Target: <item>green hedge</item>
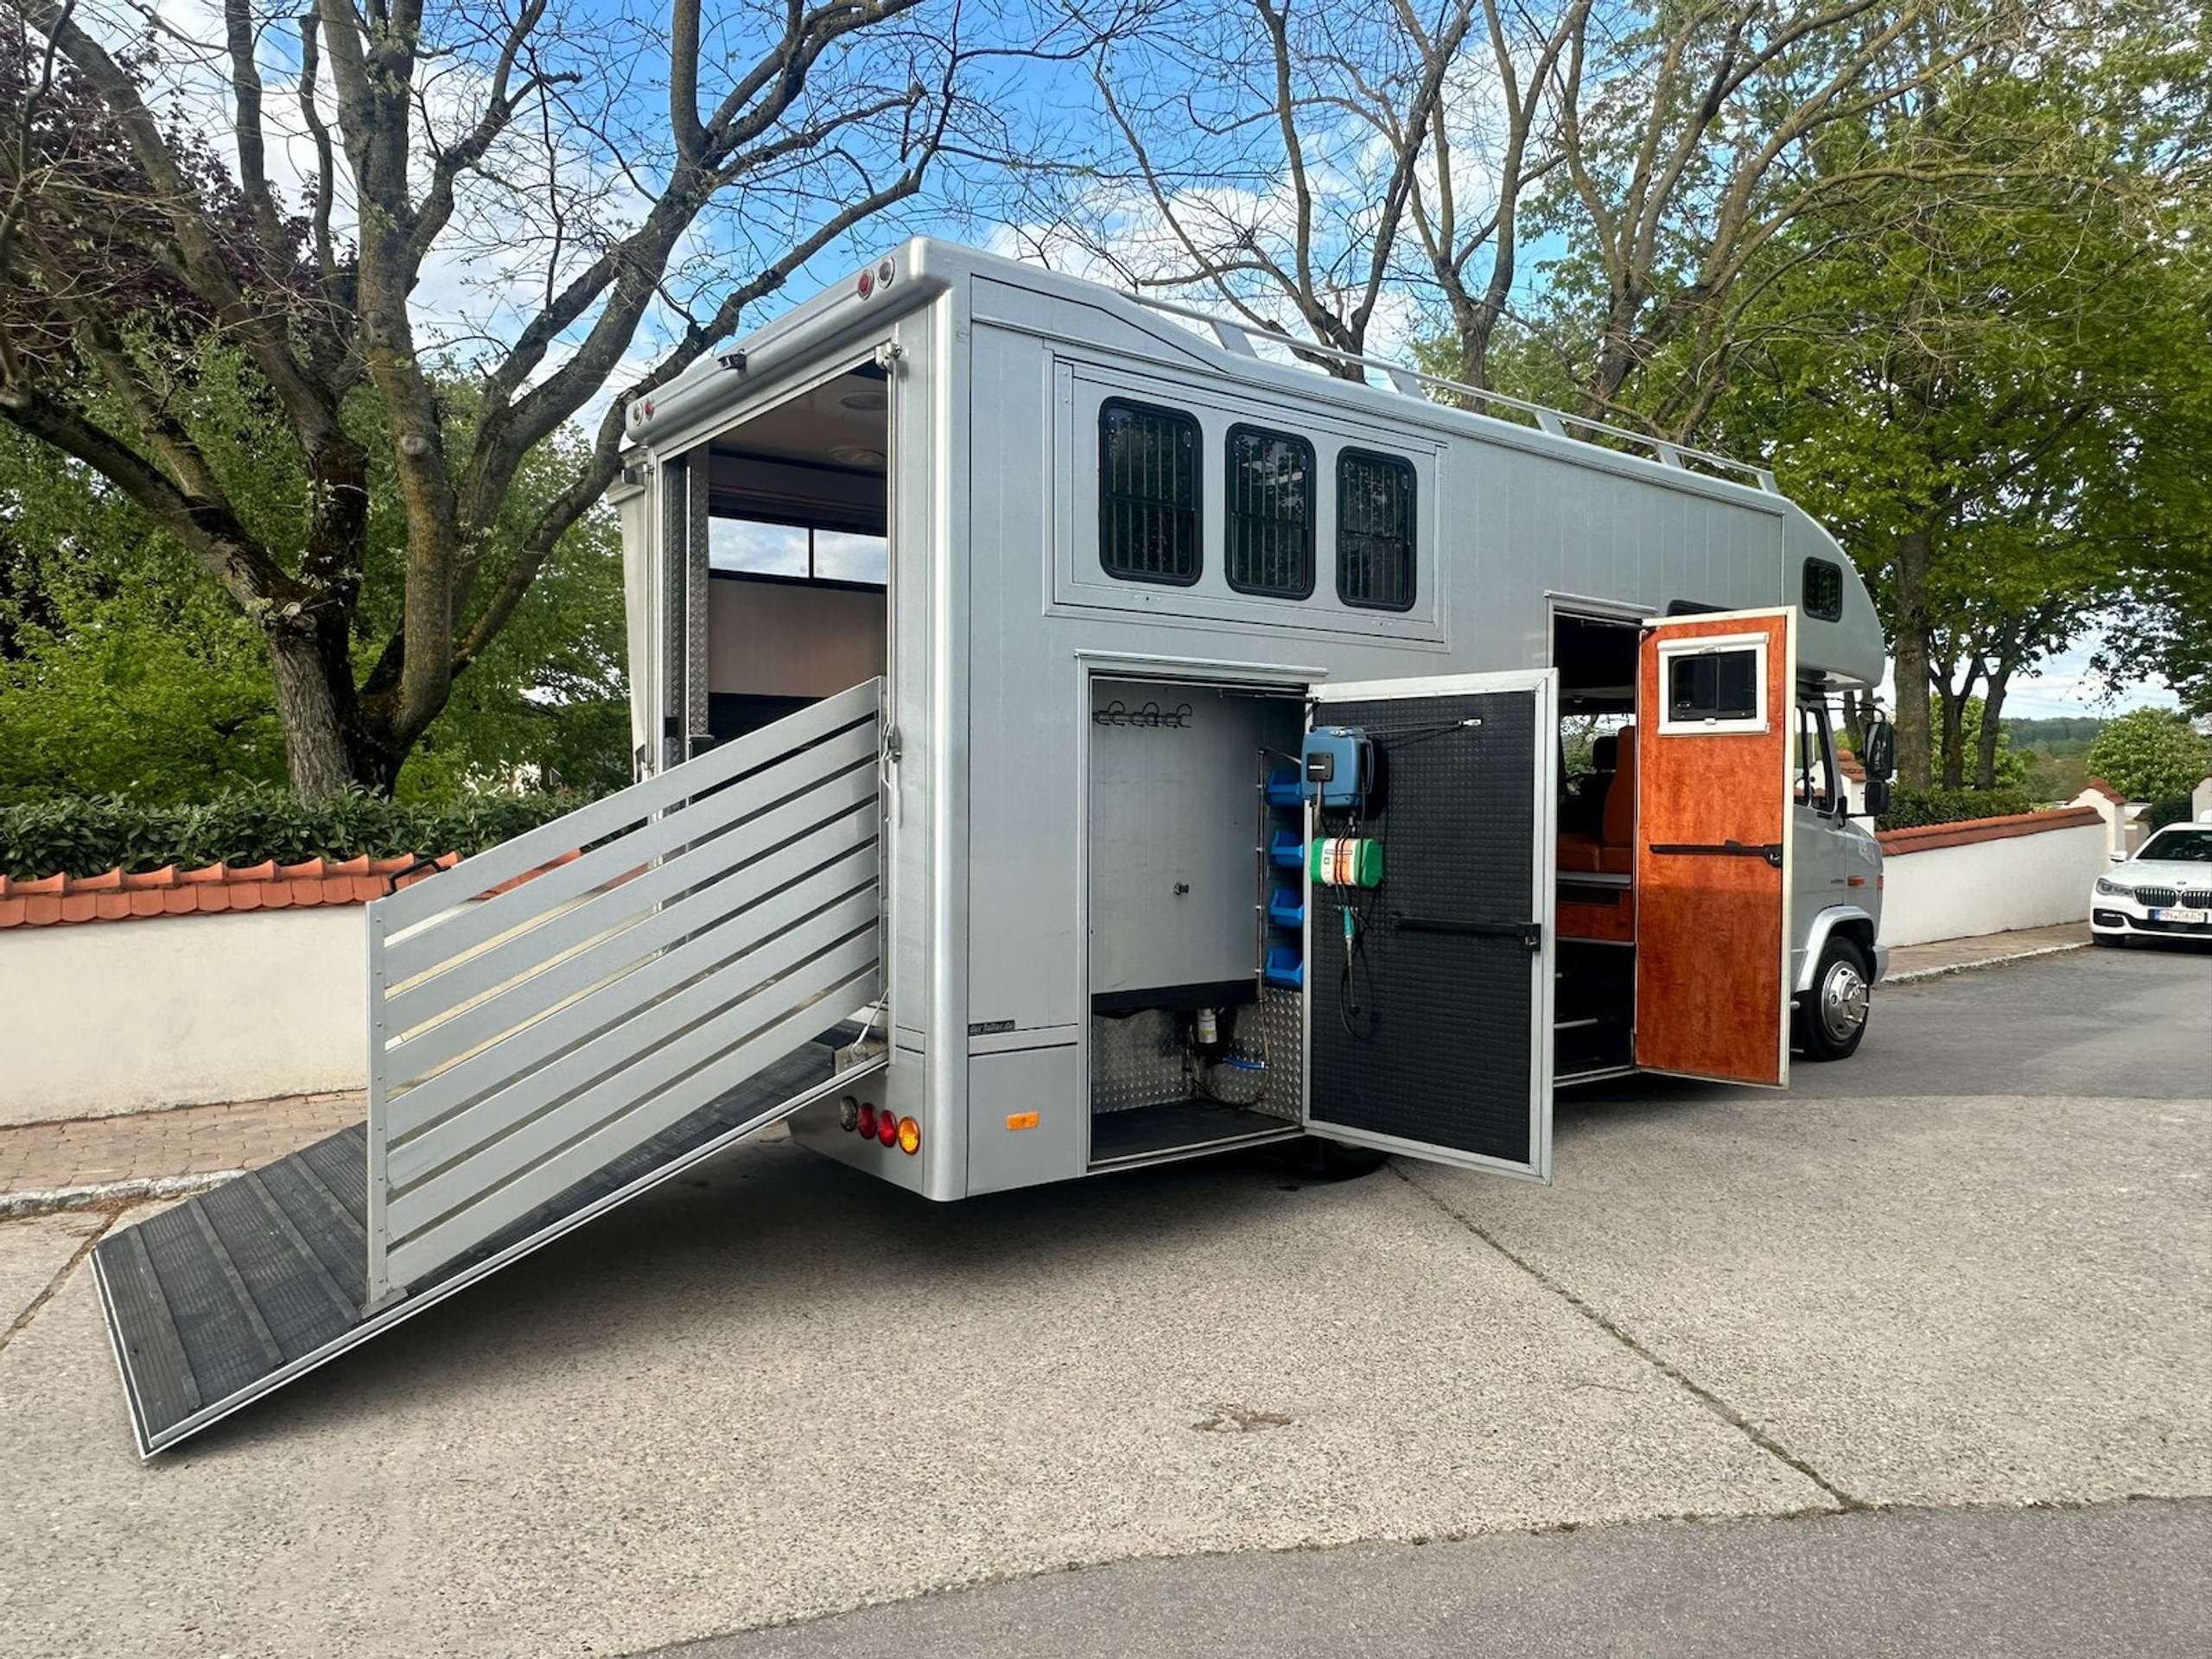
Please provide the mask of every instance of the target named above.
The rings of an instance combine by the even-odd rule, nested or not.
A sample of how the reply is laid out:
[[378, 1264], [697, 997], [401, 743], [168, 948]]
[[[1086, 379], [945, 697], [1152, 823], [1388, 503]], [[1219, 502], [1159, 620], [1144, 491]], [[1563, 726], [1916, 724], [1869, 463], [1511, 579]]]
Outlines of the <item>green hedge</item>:
[[2182, 797], [2172, 799], [2152, 804], [2146, 809], [2143, 820], [2146, 832], [2174, 823], [2190, 822], [2193, 808], [2192, 798]]
[[1892, 791], [1889, 810], [1877, 820], [1880, 830], [1914, 828], [2024, 813], [2034, 810], [2035, 800], [2024, 790], [2002, 788], [1993, 790], [1936, 788], [1923, 790], [1897, 788]]
[[149, 806], [114, 798], [60, 798], [0, 807], [0, 873], [31, 880], [59, 873], [87, 877], [117, 868], [142, 872], [175, 863], [188, 868], [214, 864], [299, 863], [315, 857], [473, 855], [550, 820], [581, 804], [581, 798], [544, 794], [470, 797], [425, 804], [356, 794], [309, 805], [278, 788], [232, 792], [196, 806]]

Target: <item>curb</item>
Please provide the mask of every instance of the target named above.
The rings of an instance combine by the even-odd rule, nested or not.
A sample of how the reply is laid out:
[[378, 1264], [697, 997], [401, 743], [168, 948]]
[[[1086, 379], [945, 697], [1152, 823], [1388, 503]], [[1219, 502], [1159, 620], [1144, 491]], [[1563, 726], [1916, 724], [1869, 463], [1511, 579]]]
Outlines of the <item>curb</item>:
[[149, 1200], [191, 1196], [241, 1175], [245, 1171], [238, 1169], [183, 1175], [136, 1178], [111, 1182], [51, 1189], [36, 1189], [0, 1193], [0, 1220], [15, 1219], [61, 1211], [108, 1207]]
[[1885, 984], [1902, 984], [1947, 976], [1964, 972], [2088, 948], [2089, 941], [2085, 939], [2021, 951], [2011, 952], [1952, 964], [1888, 974], [1881, 982]]

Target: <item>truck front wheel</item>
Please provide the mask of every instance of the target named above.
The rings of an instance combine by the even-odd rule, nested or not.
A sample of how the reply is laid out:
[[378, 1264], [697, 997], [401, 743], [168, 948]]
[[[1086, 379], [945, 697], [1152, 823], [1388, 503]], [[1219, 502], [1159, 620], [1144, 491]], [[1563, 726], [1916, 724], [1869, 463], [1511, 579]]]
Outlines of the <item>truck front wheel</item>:
[[1870, 1009], [1872, 988], [1871, 969], [1865, 950], [1851, 938], [1833, 936], [1826, 942], [1811, 988], [1797, 1005], [1794, 1018], [1796, 1042], [1808, 1059], [1827, 1061], [1845, 1058], [1855, 1052], [1864, 1035]]

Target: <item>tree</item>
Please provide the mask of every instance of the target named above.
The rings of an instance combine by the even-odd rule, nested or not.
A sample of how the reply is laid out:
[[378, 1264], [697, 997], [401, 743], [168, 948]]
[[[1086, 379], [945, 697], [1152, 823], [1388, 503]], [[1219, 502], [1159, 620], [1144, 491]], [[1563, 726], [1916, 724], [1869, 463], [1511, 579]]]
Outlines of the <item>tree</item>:
[[[1092, 76], [1100, 102], [1128, 158], [1124, 179], [1077, 178], [1042, 207], [1042, 221], [1018, 231], [1033, 254], [1102, 267], [1129, 287], [1163, 293], [1194, 289], [1219, 301], [1251, 327], [1307, 338], [1339, 353], [1363, 354], [1385, 292], [1430, 128], [1461, 47], [1481, 10], [1474, 0], [1441, 0], [1431, 22], [1402, 0], [1388, 8], [1297, 7], [1293, 0], [1243, 0], [1229, 7], [1198, 3], [1170, 8], [1154, 30], [1100, 48]], [[1329, 372], [1357, 379], [1357, 367], [1316, 356]]]
[[2091, 746], [2086, 760], [2089, 772], [2105, 779], [2130, 800], [2163, 803], [2186, 797], [2212, 772], [2212, 747], [2193, 731], [2187, 718], [2174, 711], [2144, 707], [2112, 720]]
[[[2013, 33], [2024, 13], [2008, 0], [1956, 8], [1859, 0], [1707, 0], [1651, 8], [1648, 22], [1610, 13], [1585, 16], [1554, 73], [1560, 155], [1541, 222], [1568, 236], [1573, 251], [1554, 272], [1563, 304], [1550, 307], [1550, 333], [1590, 417], [1628, 414], [1653, 430], [1683, 440], [1696, 432], [1728, 378], [1743, 289], [1755, 296], [1779, 264], [1772, 245], [1809, 214], [1872, 230], [1867, 206], [1900, 180], [1948, 186], [1974, 174], [1940, 144], [1928, 144], [1916, 113], [1931, 87]], [[1672, 351], [1672, 371], [1637, 396], [1627, 395], [1649, 363]]]
[[2002, 721], [1992, 714], [1984, 698], [1967, 698], [1960, 720], [1963, 750], [1986, 760], [1974, 786], [1983, 789], [2018, 789], [2028, 785], [2032, 768], [2029, 756], [2013, 748], [2012, 737]]
[[[267, 652], [254, 626], [201, 571], [180, 543], [88, 468], [54, 465], [49, 449], [0, 425], [0, 799], [41, 794], [115, 794], [150, 804], [195, 803], [229, 788], [281, 783], [286, 777], [285, 748]], [[620, 559], [609, 511], [599, 507], [565, 536], [508, 624], [410, 753], [397, 784], [403, 797], [447, 794], [524, 780], [596, 793], [628, 780]], [[217, 350], [194, 377], [195, 421], [241, 436], [222, 461], [224, 487], [251, 517], [280, 512], [302, 490], [296, 454], [283, 442], [249, 365]], [[373, 510], [359, 652], [371, 652], [403, 605], [397, 512]], [[509, 493], [508, 512], [527, 518], [566, 486], [590, 441], [571, 428], [527, 458]], [[470, 389], [441, 380], [456, 428], [468, 415]], [[372, 397], [353, 403], [354, 418], [374, 414]], [[372, 423], [360, 435], [372, 454], [381, 435]], [[372, 473], [372, 497], [389, 496]]]
[[[957, 0], [875, 0], [709, 14], [698, 0], [677, 0], [671, 16], [542, 0], [486, 8], [385, 0], [260, 10], [261, 0], [221, 0], [222, 39], [194, 43], [167, 22], [132, 46], [121, 20], [82, 15], [75, 0], [0, 0], [7, 128], [0, 156], [0, 417], [106, 480], [186, 550], [255, 627], [268, 654], [294, 786], [310, 798], [358, 784], [387, 791], [466, 673], [485, 659], [568, 532], [588, 516], [618, 469], [625, 401], [681, 372], [816, 254], [916, 195], [946, 158], [1008, 153], [1004, 129], [968, 89], [993, 54], [969, 48]], [[300, 483], [283, 515], [257, 518], [226, 486], [221, 453], [235, 436], [192, 416], [191, 378], [213, 342], [250, 365]], [[461, 422], [438, 372], [441, 329], [429, 293], [476, 273], [499, 303], [466, 348], [472, 402]], [[526, 461], [569, 422], [589, 418], [593, 442], [527, 521], [507, 505]], [[391, 480], [400, 600], [368, 649], [376, 477]], [[1096, 29], [1075, 21], [1048, 27], [1023, 49], [1088, 48]], [[642, 369], [626, 363], [653, 315], [671, 322]], [[593, 414], [618, 372], [631, 384]], [[298, 164], [297, 201], [279, 183]], [[200, 132], [227, 135], [220, 156]]]
[[[1769, 241], [1725, 325], [1731, 374], [1701, 427], [1722, 448], [1768, 454], [1785, 488], [1838, 532], [1870, 579], [1896, 658], [1899, 779], [1907, 787], [1996, 782], [1995, 732], [2009, 684], [2078, 636], [2156, 558], [2202, 527], [2176, 505], [2183, 480], [2202, 478], [2203, 447], [2171, 411], [2202, 392], [2190, 363], [2203, 333], [2207, 289], [2196, 259], [2207, 151], [2202, 45], [2147, 14], [2124, 45], [2098, 48], [2063, 25], [1962, 63], [1937, 49], [1943, 67], [1884, 133], [1808, 150], [1808, 165], [1858, 177], [1842, 217], [1818, 198]], [[1709, 353], [1688, 334], [1645, 364], [1631, 391], [1661, 423], [1703, 400]], [[1992, 706], [1971, 755], [1964, 715], [1977, 693]]]

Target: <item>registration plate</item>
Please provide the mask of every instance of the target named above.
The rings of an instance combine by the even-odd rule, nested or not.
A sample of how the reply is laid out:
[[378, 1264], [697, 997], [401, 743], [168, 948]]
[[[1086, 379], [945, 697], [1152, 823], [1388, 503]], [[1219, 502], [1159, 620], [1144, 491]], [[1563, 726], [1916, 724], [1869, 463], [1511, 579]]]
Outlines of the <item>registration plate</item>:
[[2212, 921], [2212, 911], [2202, 908], [2165, 908], [2152, 910], [2151, 915], [2153, 919], [2171, 923], [2188, 925], [2202, 925]]

